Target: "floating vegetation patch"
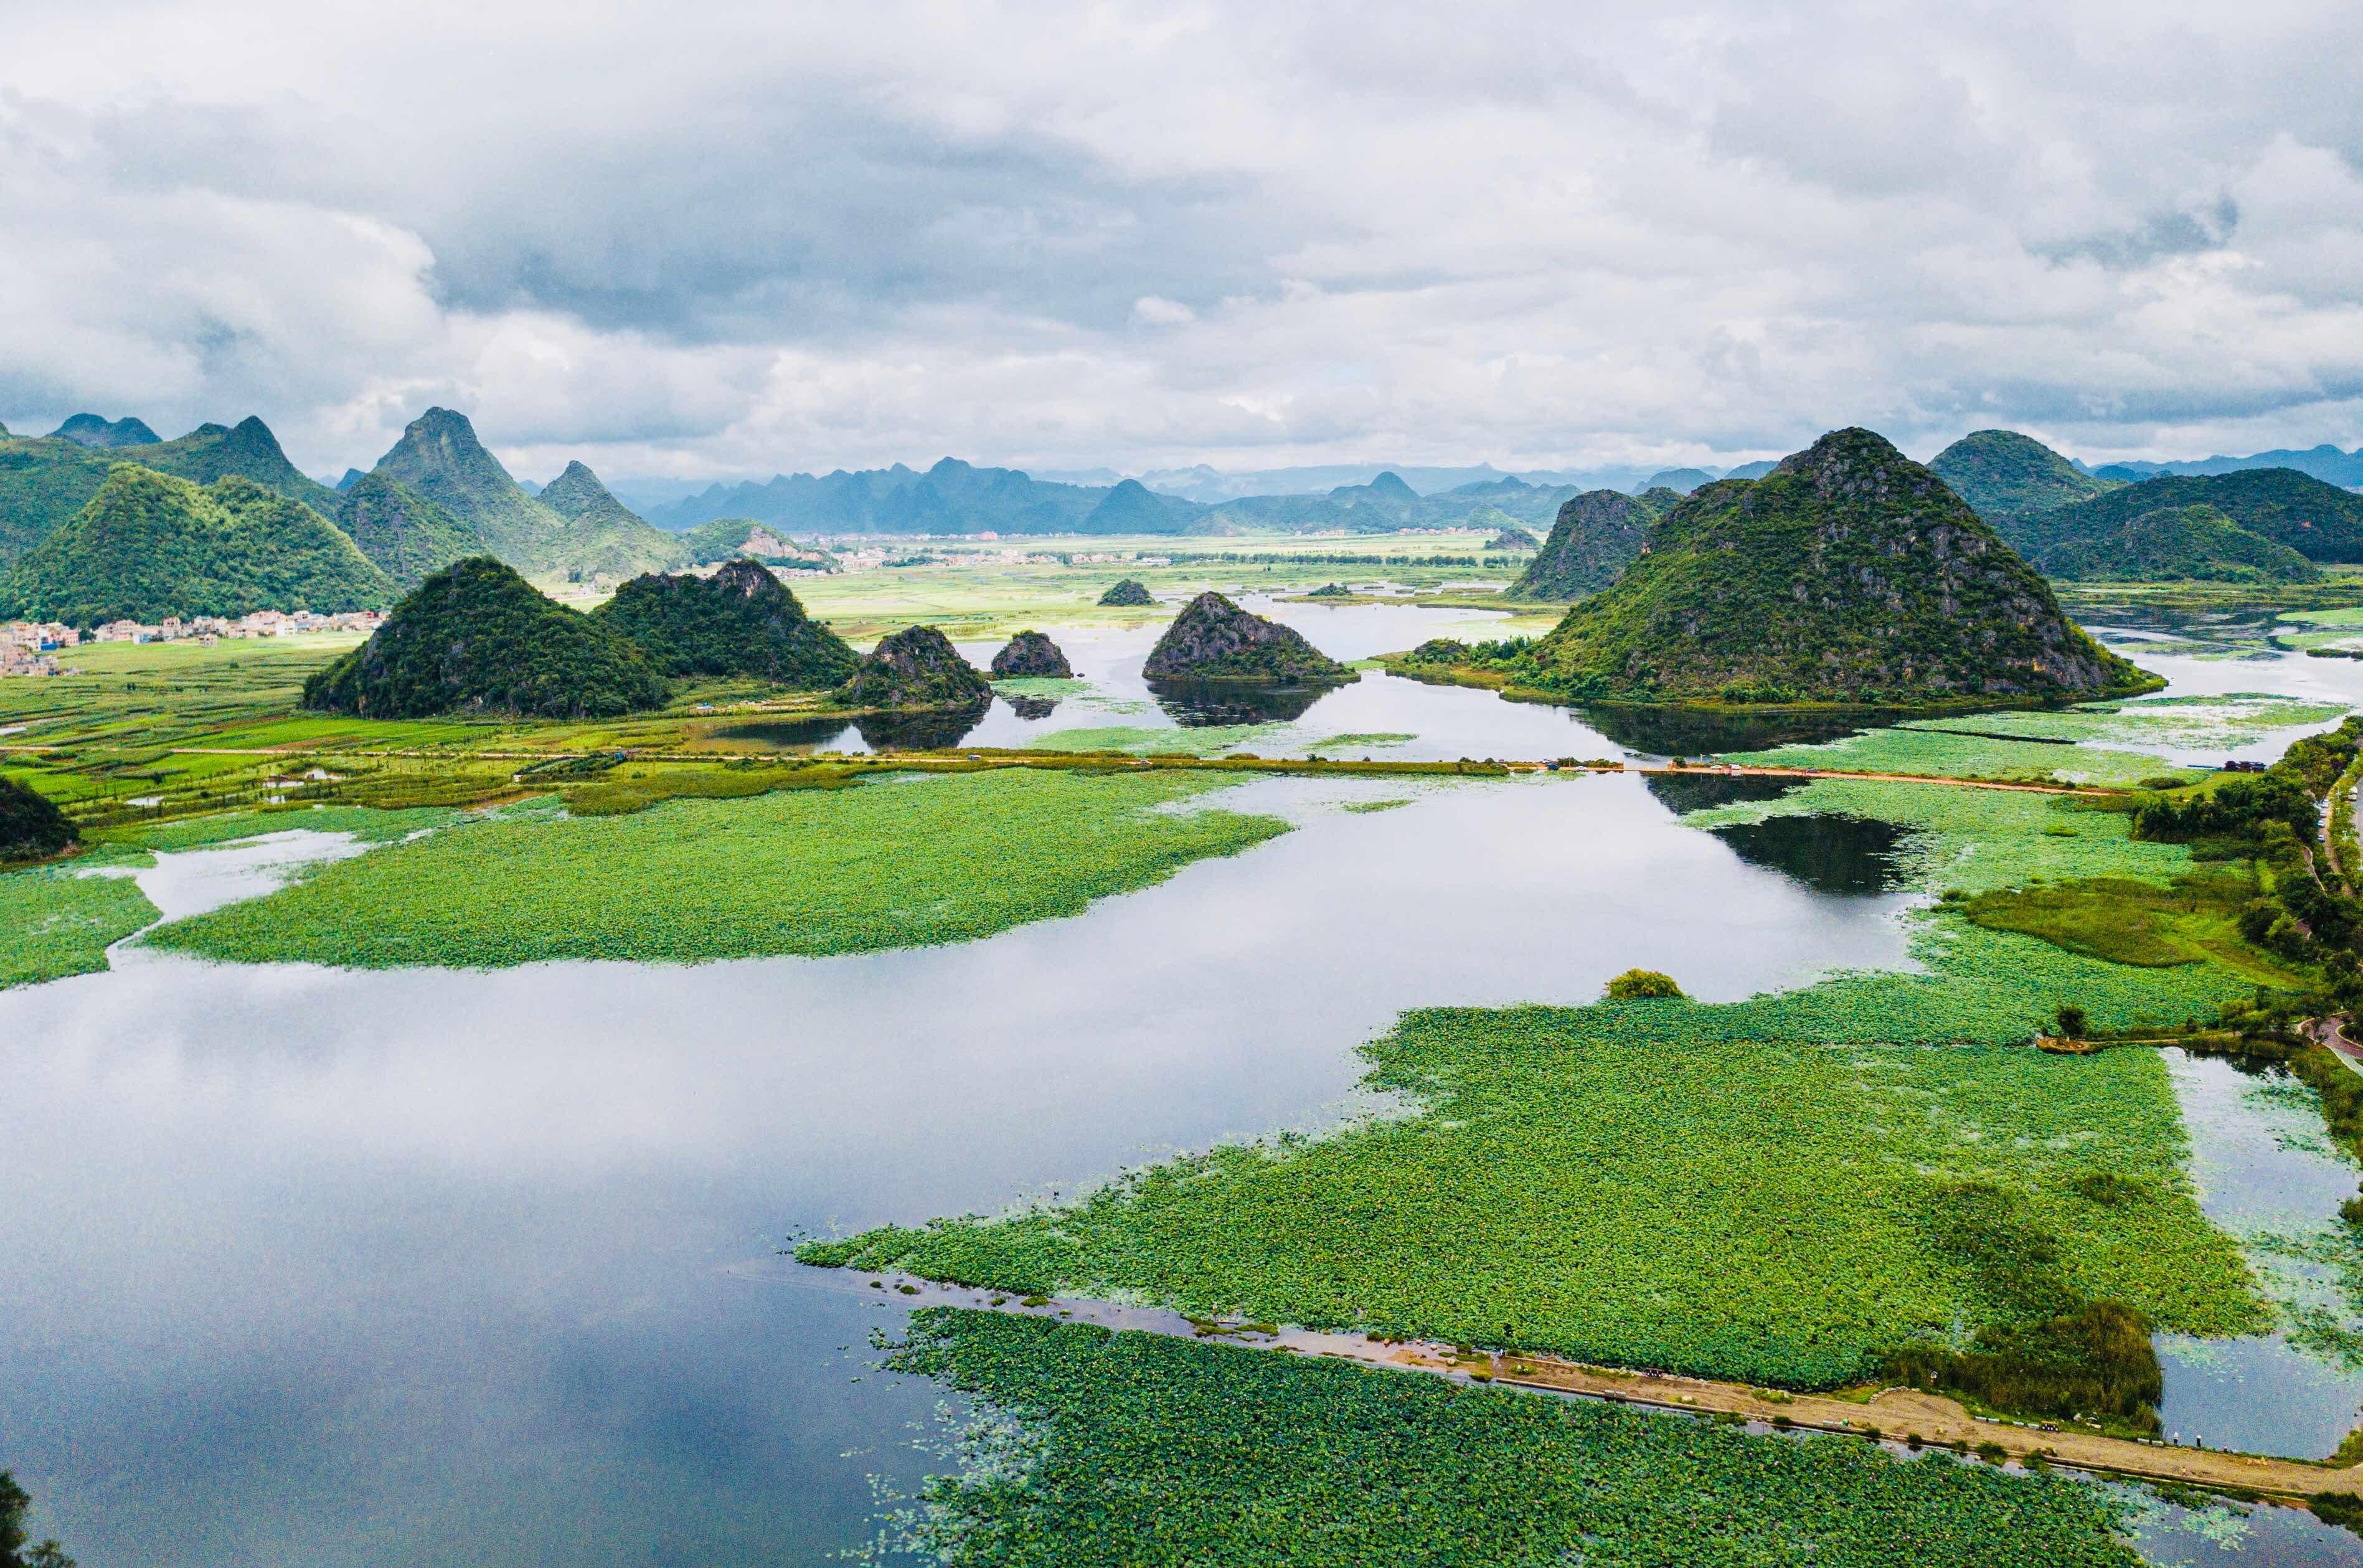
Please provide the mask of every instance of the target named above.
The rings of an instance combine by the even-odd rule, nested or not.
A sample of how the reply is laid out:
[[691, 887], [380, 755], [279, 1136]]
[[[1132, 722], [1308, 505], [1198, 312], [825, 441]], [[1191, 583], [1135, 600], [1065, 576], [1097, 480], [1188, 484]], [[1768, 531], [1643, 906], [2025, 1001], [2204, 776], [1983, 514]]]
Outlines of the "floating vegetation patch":
[[105, 949], [159, 917], [157, 910], [126, 871], [149, 862], [145, 854], [99, 849], [68, 862], [0, 873], [0, 989], [105, 970]]
[[1029, 921], [1079, 913], [1094, 899], [1147, 886], [1201, 859], [1240, 851], [1286, 830], [1283, 821], [1216, 809], [1158, 810], [1204, 795], [1222, 782], [1173, 773], [1094, 776], [1031, 769], [955, 774], [836, 790], [782, 790], [743, 799], [674, 799], [626, 815], [556, 819], [494, 817], [319, 868], [283, 891], [158, 929], [147, 941], [233, 962], [305, 962], [346, 967], [491, 967], [561, 959], [686, 962], [768, 955], [842, 953], [973, 940]]
[[960, 1474], [934, 1481], [904, 1524], [907, 1545], [974, 1568], [1147, 1563], [1336, 1565], [1579, 1562], [1599, 1568], [1679, 1562], [1703, 1568], [1766, 1568], [1808, 1561], [1830, 1568], [1954, 1568], [2038, 1562], [2057, 1568], [2129, 1568], [2140, 1561], [2120, 1538], [2134, 1505], [2116, 1492], [2053, 1475], [2017, 1475], [1944, 1458], [1907, 1461], [1854, 1439], [1758, 1437], [1733, 1428], [1599, 1403], [1559, 1400], [1230, 1346], [984, 1312], [925, 1308], [888, 1358], [894, 1371], [927, 1376], [973, 1403]]

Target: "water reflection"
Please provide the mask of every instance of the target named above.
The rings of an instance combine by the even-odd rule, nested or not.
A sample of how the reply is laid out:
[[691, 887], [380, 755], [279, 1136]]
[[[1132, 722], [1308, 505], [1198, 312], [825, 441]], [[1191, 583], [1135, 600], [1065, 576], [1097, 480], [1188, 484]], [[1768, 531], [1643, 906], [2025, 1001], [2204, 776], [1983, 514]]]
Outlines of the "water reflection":
[[1758, 822], [1716, 828], [1714, 833], [1749, 863], [1777, 870], [1819, 893], [1845, 896], [1867, 895], [1891, 892], [1903, 884], [1893, 852], [1908, 835], [1895, 825], [1882, 820], [1832, 814], [1774, 816]]
[[1584, 720], [1619, 746], [1646, 755], [1692, 757], [1768, 749], [1789, 744], [1818, 744], [1894, 720], [1895, 710], [1862, 709], [1803, 713], [1738, 710], [1703, 711], [1646, 705], [1578, 704]]
[[1145, 683], [1161, 710], [1182, 727], [1251, 725], [1292, 722], [1304, 717], [1318, 700], [1340, 688], [1332, 684], [1261, 684], [1239, 682], [1152, 679]]
[[1004, 697], [1018, 718], [1030, 721], [1048, 718], [1056, 710], [1059, 703], [1054, 697], [1012, 694], [1004, 694]]

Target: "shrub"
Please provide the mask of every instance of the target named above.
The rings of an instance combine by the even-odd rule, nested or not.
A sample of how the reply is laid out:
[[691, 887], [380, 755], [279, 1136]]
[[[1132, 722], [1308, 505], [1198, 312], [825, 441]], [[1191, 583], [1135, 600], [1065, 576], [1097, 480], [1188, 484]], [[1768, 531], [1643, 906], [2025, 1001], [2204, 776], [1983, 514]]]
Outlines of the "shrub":
[[1681, 997], [1683, 994], [1675, 981], [1662, 973], [1635, 968], [1609, 981], [1606, 994], [1608, 1000], [1616, 1001]]

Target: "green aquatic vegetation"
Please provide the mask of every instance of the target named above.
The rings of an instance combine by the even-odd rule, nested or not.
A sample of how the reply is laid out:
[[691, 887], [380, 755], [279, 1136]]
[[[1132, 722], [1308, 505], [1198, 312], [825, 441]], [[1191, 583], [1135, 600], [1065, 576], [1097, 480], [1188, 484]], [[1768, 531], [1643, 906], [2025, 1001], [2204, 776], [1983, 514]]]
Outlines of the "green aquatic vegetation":
[[1960, 912], [1973, 923], [1991, 929], [2022, 932], [2074, 951], [2124, 965], [2156, 968], [2215, 962], [2229, 971], [2278, 988], [2303, 983], [2242, 940], [2239, 924], [2242, 908], [2259, 893], [2253, 870], [2217, 864], [2178, 879], [2170, 887], [2126, 878], [2104, 877], [1990, 891], [1962, 904]]
[[1350, 814], [1370, 814], [1390, 810], [1414, 804], [1409, 798], [1389, 798], [1384, 799], [1346, 802], [1341, 808]]
[[[2161, 773], [2159, 758], [2150, 753], [2094, 746], [2046, 744], [1964, 733], [1949, 727], [1937, 728], [1880, 728], [1819, 744], [1798, 744], [1728, 755], [1726, 760], [1755, 765], [1885, 773], [2130, 787]], [[1981, 714], [1949, 724], [1984, 728], [1993, 714]]]
[[[1368, 1087], [1416, 1099], [1425, 1111], [1298, 1144], [1224, 1147], [1138, 1172], [1072, 1206], [875, 1232], [803, 1248], [807, 1262], [916, 1273], [999, 1288], [1140, 1296], [1187, 1311], [1498, 1345], [1771, 1385], [1825, 1387], [1867, 1377], [1902, 1345], [1952, 1346], [1958, 1334], [2038, 1320], [2060, 1310], [2054, 1297], [2025, 1292], [2012, 1263], [1947, 1240], [1966, 1207], [2000, 1202], [2050, 1251], [2075, 1300], [2121, 1300], [2164, 1327], [2203, 1335], [2239, 1332], [2265, 1322], [2236, 1248], [2201, 1217], [2182, 1169], [2186, 1146], [2163, 1063], [2146, 1051], [2058, 1058], [2016, 1046], [1916, 1047], [1868, 1043], [1912, 1035], [1893, 995], [1838, 984], [1801, 994], [1824, 1005], [1781, 1019], [1777, 1000], [1720, 1007], [1662, 999], [1581, 1008], [1437, 1009], [1412, 1013], [1369, 1051]], [[2098, 1170], [2143, 1185], [2147, 1203], [2097, 1200], [2081, 1180]], [[1948, 1031], [1961, 1021], [1943, 1006], [1932, 1008]]]
[[67, 862], [0, 873], [0, 989], [105, 970], [105, 949], [156, 919], [158, 912], [126, 871], [146, 863], [146, 857], [121, 851], [95, 851]]
[[1609, 982], [1605, 993], [1608, 999], [1614, 1001], [1627, 1001], [1655, 998], [1680, 998], [1684, 995], [1672, 978], [1663, 973], [1635, 968], [1617, 975]]
[[2167, 885], [2194, 867], [2189, 848], [2181, 844], [2135, 840], [2128, 835], [2126, 816], [2080, 800], [2030, 793], [1961, 789], [1868, 780], [1823, 779], [1769, 801], [1736, 803], [1686, 814], [1684, 823], [1705, 829], [1765, 820], [1770, 817], [1823, 814], [1860, 817], [1891, 822], [1910, 831], [1891, 856], [1905, 884], [1930, 895], [1952, 892], [1971, 895], [2045, 879], [2127, 878]]
[[1405, 732], [1355, 732], [1331, 736], [1314, 740], [1306, 748], [1307, 751], [1317, 752], [1328, 750], [1357, 748], [1387, 748], [1414, 740], [1418, 738], [1415, 734]]
[[628, 815], [556, 820], [487, 819], [316, 869], [282, 892], [160, 928], [148, 941], [221, 960], [310, 962], [352, 967], [492, 967], [562, 959], [690, 962], [765, 955], [846, 953], [974, 940], [1029, 921], [1078, 914], [1094, 899], [1150, 885], [1198, 860], [1241, 851], [1286, 830], [1283, 821], [1213, 808], [1159, 809], [1202, 797], [1220, 783], [1171, 773], [1097, 776], [1031, 769], [916, 777], [848, 789], [779, 791], [743, 800], [673, 800]]
[[2054, 1476], [2009, 1476], [1989, 1466], [1899, 1459], [1857, 1439], [1770, 1437], [1669, 1415], [1492, 1389], [1268, 1351], [991, 1313], [922, 1308], [887, 1364], [934, 1380], [972, 1402], [957, 1475], [933, 1481], [906, 1522], [913, 1545], [971, 1568], [1027, 1564], [1376, 1565], [1443, 1563], [1635, 1565], [1674, 1562], [1724, 1568], [1814, 1562], [1826, 1568], [1945, 1568], [2041, 1562], [2065, 1568], [2137, 1563], [2119, 1533], [2132, 1508], [2104, 1489]]
[[2071, 740], [2085, 744], [2192, 749], [2244, 746], [2290, 728], [2335, 721], [2348, 712], [2345, 705], [2267, 693], [2233, 693], [2201, 695], [2152, 697], [2117, 704], [2091, 705], [2054, 710], [2013, 710], [1947, 720], [1908, 721], [1901, 728], [1927, 730], [1977, 730], [2002, 735]]

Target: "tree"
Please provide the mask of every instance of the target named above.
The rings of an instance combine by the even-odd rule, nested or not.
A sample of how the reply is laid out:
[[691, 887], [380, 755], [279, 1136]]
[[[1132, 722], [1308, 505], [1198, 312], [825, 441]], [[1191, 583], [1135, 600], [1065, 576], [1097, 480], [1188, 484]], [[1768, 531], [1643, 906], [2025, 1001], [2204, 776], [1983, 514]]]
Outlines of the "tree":
[[32, 1500], [7, 1471], [0, 1471], [0, 1568], [74, 1568], [74, 1560], [66, 1555], [54, 1539], [30, 1545], [25, 1524]]

